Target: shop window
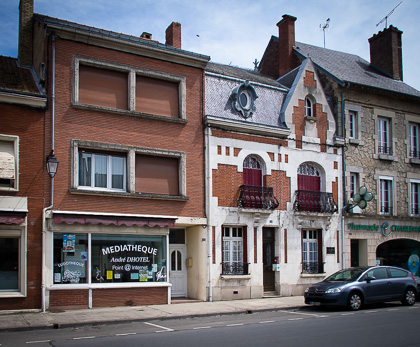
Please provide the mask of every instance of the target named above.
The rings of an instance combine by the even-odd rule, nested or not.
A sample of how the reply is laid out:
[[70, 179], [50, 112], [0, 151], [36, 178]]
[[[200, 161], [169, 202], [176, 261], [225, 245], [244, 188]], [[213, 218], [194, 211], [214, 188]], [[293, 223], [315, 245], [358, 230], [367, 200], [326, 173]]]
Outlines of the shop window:
[[4, 135], [0, 135], [0, 190], [17, 190], [18, 188], [18, 156], [18, 137], [14, 136]]
[[148, 236], [126, 235], [92, 234], [91, 239], [92, 267], [91, 271], [92, 275], [91, 280], [92, 283], [110, 283], [133, 282], [166, 282], [166, 236]]
[[414, 216], [420, 216], [420, 181], [416, 181], [412, 180], [410, 184], [411, 186], [411, 215]]
[[83, 188], [99, 190], [109, 190], [126, 191], [126, 174], [127, 170], [126, 165], [126, 157], [114, 155], [82, 151], [79, 152], [79, 179], [78, 184], [80, 188]]
[[302, 230], [302, 273], [323, 273], [322, 250], [322, 230]]
[[153, 156], [149, 155], [137, 154], [135, 168], [136, 178], [135, 182], [136, 192], [169, 195], [180, 195], [179, 186], [179, 158]]
[[379, 182], [380, 202], [379, 200], [380, 206], [380, 213], [386, 215], [392, 215], [393, 213], [393, 182], [392, 178], [381, 177]]
[[128, 73], [126, 72], [115, 71], [81, 64], [79, 67], [79, 103], [84, 104], [123, 110], [128, 110]]
[[392, 155], [391, 134], [391, 124], [390, 119], [381, 117], [378, 117], [378, 154]]
[[179, 83], [170, 81], [152, 78], [138, 75], [136, 78], [136, 111], [143, 113], [157, 115], [179, 118]]
[[[150, 236], [102, 234], [91, 234], [89, 242], [88, 234], [75, 234], [54, 233], [54, 265], [53, 284], [101, 283], [166, 282], [166, 236]], [[89, 263], [91, 267], [90, 272], [90, 279], [88, 269]]]
[[19, 256], [19, 238], [0, 238], [0, 292], [5, 291], [19, 291], [19, 265], [20, 261]]
[[54, 233], [54, 273], [53, 284], [70, 284], [87, 283], [88, 267], [88, 241], [87, 234], [70, 234]]
[[409, 154], [410, 158], [413, 158], [420, 159], [419, 135], [419, 125], [414, 123], [410, 123], [409, 128], [409, 138], [410, 150]]
[[244, 240], [246, 240], [246, 229], [242, 227], [223, 227], [222, 229], [223, 235], [222, 242], [223, 248], [222, 246], [223, 252], [222, 256], [223, 274], [226, 275], [239, 275], [248, 274], [248, 266], [246, 262], [246, 254], [244, 244]]

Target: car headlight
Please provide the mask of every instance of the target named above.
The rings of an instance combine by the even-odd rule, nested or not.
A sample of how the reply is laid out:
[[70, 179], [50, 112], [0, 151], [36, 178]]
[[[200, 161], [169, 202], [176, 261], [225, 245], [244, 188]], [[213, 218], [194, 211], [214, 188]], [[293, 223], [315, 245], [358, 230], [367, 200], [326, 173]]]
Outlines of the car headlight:
[[305, 290], [305, 293], [309, 292], [309, 288], [308, 286]]
[[339, 288], [331, 288], [325, 291], [326, 294], [335, 293], [340, 293], [342, 289], [343, 288], [337, 287]]

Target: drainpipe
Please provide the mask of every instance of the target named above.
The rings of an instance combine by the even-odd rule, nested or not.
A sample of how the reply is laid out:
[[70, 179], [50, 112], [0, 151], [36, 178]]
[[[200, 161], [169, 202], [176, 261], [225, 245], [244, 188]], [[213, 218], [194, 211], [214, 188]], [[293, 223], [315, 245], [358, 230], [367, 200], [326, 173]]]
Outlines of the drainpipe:
[[[46, 254], [46, 233], [47, 229], [46, 222], [46, 211], [52, 209], [54, 202], [54, 178], [55, 177], [51, 178], [50, 201], [50, 206], [43, 209], [42, 220], [42, 312], [46, 311], [46, 282], [45, 278]], [[55, 142], [55, 136], [54, 138], [55, 130], [55, 36], [56, 35], [52, 34], [52, 84], [51, 107], [51, 119], [52, 123], [51, 128], [51, 149], [54, 150]]]
[[211, 179], [210, 175], [211, 169], [209, 159], [210, 161], [210, 150], [209, 146], [210, 140], [210, 127], [206, 125], [205, 132], [205, 146], [206, 156], [205, 160], [206, 190], [206, 203], [207, 225], [207, 252], [208, 274], [208, 301], [212, 303], [212, 291], [211, 270], [212, 258], [211, 260], [212, 254], [211, 225], [210, 221], [211, 221], [210, 201], [211, 197], [211, 189], [210, 185]]
[[[345, 109], [344, 92], [350, 87], [350, 83], [347, 81], [347, 86], [341, 91], [341, 108], [342, 130], [342, 135], [345, 140], [345, 131], [346, 130], [345, 123]], [[344, 232], [345, 227], [344, 216], [344, 207], [343, 207], [341, 212], [342, 214], [341, 223], [342, 221], [341, 230], [341, 245], [342, 269], [346, 268], [345, 267], [345, 253], [344, 246], [345, 248], [344, 237], [345, 233]], [[345, 151], [345, 147], [343, 147], [342, 152], [342, 168], [343, 174], [342, 172], [343, 186], [343, 194], [344, 206], [346, 205], [346, 198], [347, 194], [346, 189], [346, 170]]]

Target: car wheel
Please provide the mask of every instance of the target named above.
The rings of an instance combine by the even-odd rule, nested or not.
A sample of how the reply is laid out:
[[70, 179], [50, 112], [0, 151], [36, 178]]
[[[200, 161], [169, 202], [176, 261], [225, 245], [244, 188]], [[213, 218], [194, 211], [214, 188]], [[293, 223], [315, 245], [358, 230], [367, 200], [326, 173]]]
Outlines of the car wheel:
[[351, 293], [348, 299], [348, 307], [349, 309], [354, 311], [359, 310], [362, 306], [362, 297], [359, 293], [355, 292], [354, 292], [352, 293]]
[[410, 288], [405, 291], [402, 301], [402, 304], [405, 305], [409, 306], [414, 305], [414, 304], [416, 301], [416, 295], [414, 290]]

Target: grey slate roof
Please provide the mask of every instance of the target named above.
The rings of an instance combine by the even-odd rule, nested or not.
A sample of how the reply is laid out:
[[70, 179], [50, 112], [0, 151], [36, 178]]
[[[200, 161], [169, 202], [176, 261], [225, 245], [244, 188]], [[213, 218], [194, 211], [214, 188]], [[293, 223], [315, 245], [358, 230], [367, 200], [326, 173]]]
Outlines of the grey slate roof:
[[404, 94], [417, 97], [420, 97], [420, 92], [401, 81], [396, 80], [383, 73], [367, 61], [356, 55], [351, 54], [318, 47], [303, 43], [295, 42], [294, 52], [301, 58], [310, 58], [320, 68], [341, 81], [380, 89]]
[[229, 65], [225, 65], [213, 62], [209, 62], [205, 68], [206, 72], [218, 74], [225, 76], [236, 78], [242, 80], [247, 80], [281, 88], [281, 86], [276, 82], [274, 78], [267, 76], [262, 75], [258, 72], [248, 69], [246, 69]]

